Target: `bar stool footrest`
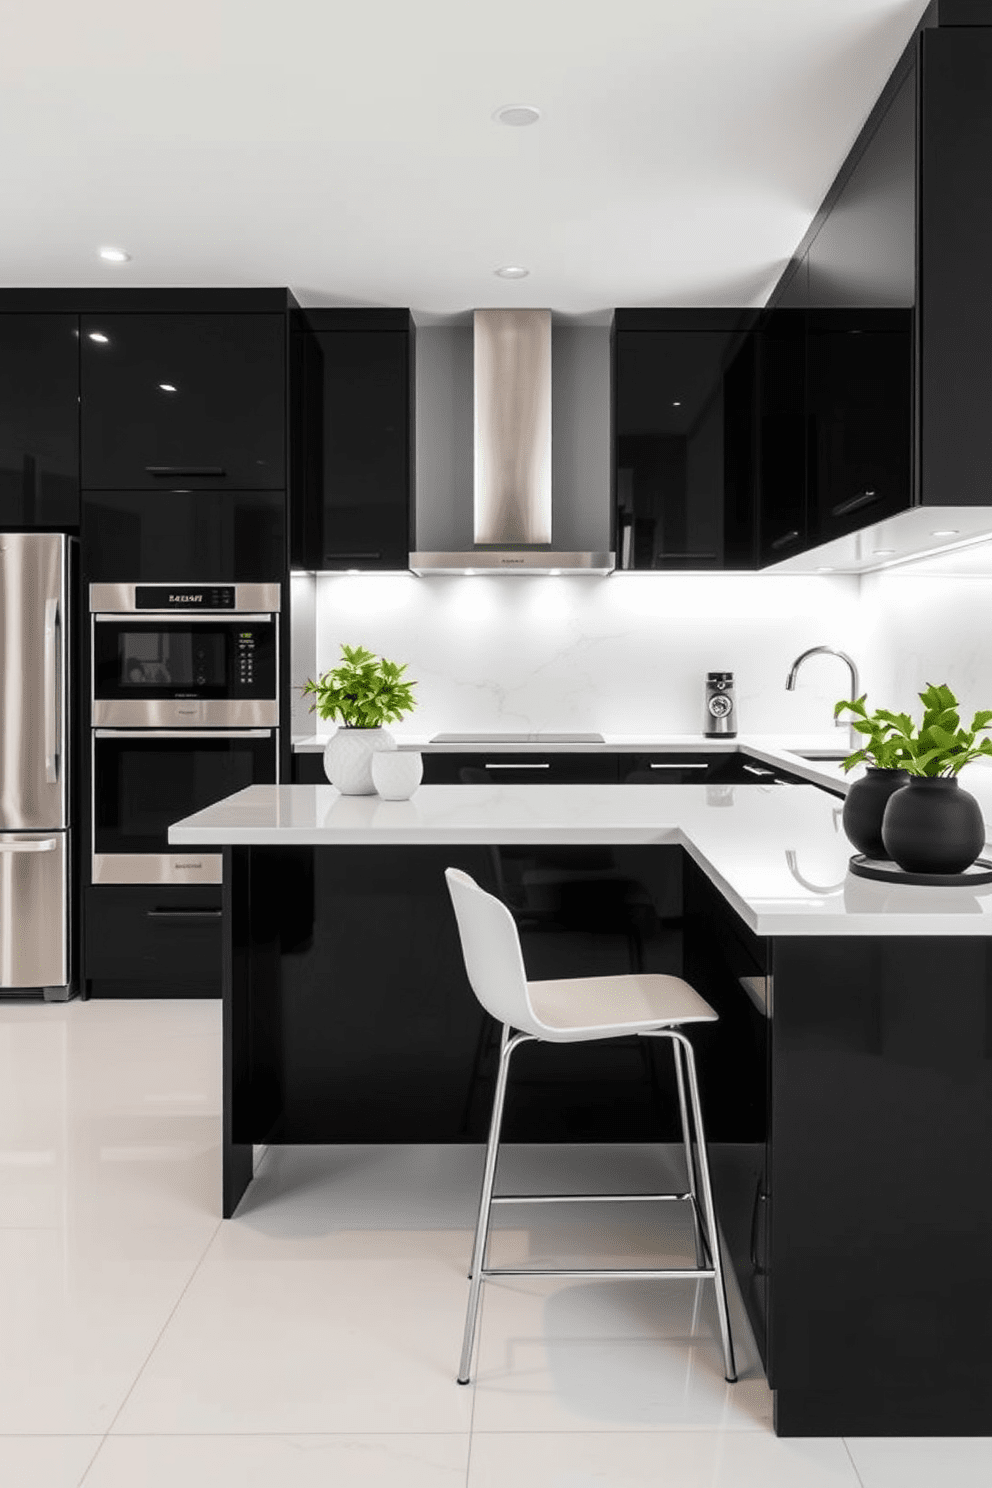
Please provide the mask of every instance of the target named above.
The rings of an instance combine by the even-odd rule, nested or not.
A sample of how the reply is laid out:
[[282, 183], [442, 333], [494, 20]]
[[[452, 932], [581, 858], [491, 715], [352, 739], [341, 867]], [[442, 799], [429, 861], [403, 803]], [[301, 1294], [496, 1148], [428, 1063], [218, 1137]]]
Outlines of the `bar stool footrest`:
[[685, 1268], [663, 1269], [627, 1268], [587, 1268], [497, 1267], [483, 1269], [480, 1274], [481, 1281], [500, 1276], [554, 1276], [568, 1278], [676, 1280], [687, 1279], [713, 1279], [716, 1275], [714, 1268]]

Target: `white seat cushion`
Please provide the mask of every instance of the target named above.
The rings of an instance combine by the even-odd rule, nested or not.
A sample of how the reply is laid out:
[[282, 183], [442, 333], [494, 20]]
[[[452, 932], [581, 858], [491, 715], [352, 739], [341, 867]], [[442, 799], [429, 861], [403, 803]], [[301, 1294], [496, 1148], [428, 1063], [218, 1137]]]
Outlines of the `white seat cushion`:
[[536, 1017], [546, 1029], [548, 1041], [576, 1041], [619, 1036], [676, 1024], [716, 1021], [718, 1016], [687, 982], [674, 976], [651, 974], [629, 975], [528, 982], [528, 993]]

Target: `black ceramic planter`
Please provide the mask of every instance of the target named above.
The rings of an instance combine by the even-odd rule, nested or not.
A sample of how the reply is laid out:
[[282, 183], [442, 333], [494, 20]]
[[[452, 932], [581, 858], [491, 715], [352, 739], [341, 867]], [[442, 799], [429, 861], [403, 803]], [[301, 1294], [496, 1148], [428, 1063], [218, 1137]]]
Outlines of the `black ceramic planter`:
[[891, 795], [882, 823], [883, 842], [889, 856], [905, 871], [916, 873], [960, 873], [976, 860], [985, 842], [985, 826], [981, 810], [975, 798], [961, 788], [956, 777], [912, 777], [907, 784]]
[[872, 859], [888, 859], [889, 855], [885, 848], [882, 837], [882, 820], [891, 795], [906, 784], [910, 778], [905, 770], [869, 767], [865, 776], [855, 781], [851, 786], [845, 799], [842, 819], [845, 832], [852, 844], [859, 852]]

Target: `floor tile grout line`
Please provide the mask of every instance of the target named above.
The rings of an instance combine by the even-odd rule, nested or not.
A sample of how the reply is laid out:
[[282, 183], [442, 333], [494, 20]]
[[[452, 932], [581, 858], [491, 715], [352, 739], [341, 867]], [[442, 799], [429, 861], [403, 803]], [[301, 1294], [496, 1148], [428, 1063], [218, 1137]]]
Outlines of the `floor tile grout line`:
[[864, 1488], [864, 1483], [850, 1448], [849, 1443], [846, 1437], [842, 1437], [843, 1446], [851, 1463], [851, 1465], [860, 1488]]
[[143, 1374], [151, 1358], [158, 1346], [220, 1232], [223, 1221], [218, 1219], [215, 1228], [156, 1336], [101, 1439], [96, 1451], [79, 1482], [78, 1488], [82, 1488], [115, 1425]]

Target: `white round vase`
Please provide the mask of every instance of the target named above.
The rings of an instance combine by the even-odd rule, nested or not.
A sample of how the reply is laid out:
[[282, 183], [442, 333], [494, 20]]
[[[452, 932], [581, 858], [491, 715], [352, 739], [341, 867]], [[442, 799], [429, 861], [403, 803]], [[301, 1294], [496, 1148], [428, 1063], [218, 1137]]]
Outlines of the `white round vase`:
[[357, 728], [339, 727], [325, 746], [323, 758], [325, 773], [330, 783], [345, 795], [372, 795], [377, 791], [371, 775], [371, 762], [378, 751], [396, 751], [396, 741], [385, 728]]
[[376, 789], [382, 799], [395, 801], [408, 799], [421, 783], [423, 776], [423, 761], [419, 750], [396, 750], [376, 754], [372, 761], [372, 778]]

